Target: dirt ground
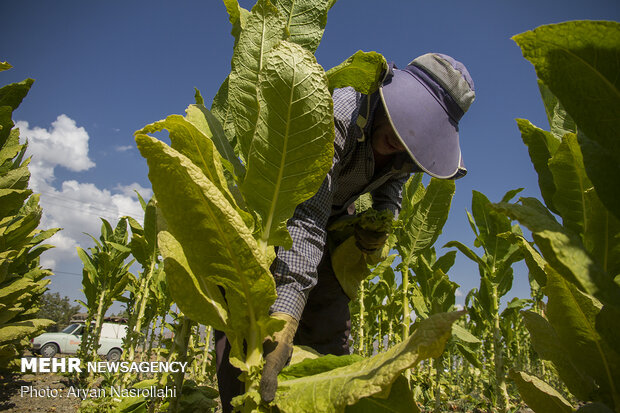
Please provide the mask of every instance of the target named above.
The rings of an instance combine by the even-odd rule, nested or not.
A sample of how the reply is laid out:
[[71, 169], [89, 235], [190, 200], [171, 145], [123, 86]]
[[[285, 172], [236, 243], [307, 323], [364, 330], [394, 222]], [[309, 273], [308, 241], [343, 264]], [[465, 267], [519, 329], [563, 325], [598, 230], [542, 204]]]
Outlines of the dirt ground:
[[41, 374], [0, 375], [0, 412], [27, 413], [25, 412], [42, 413], [52, 412], [59, 413], [72, 413], [77, 412], [81, 401], [79, 397], [67, 396], [67, 391], [71, 385], [70, 378], [51, 373], [39, 373]]
[[[70, 392], [70, 388], [79, 388], [77, 382], [68, 374], [41, 373], [31, 374], [4, 374], [0, 372], [0, 413], [8, 412], [15, 413], [46, 413], [50, 412], [59, 413], [77, 413], [82, 399]], [[515, 413], [534, 413], [529, 408], [521, 408]], [[485, 413], [481, 410], [475, 409], [474, 413]]]

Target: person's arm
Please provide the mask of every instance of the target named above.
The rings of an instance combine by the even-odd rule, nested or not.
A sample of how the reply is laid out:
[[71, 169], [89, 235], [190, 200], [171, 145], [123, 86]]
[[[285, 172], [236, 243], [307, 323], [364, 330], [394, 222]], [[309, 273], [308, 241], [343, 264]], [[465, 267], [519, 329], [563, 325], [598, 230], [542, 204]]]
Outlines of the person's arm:
[[357, 127], [351, 120], [351, 115], [360, 95], [351, 88], [334, 90], [334, 116], [335, 128], [334, 155], [331, 168], [318, 191], [313, 197], [298, 205], [292, 218], [288, 221], [287, 226], [293, 242], [291, 249], [278, 248], [277, 256], [272, 266], [272, 271], [276, 284], [277, 298], [272, 308], [272, 313], [286, 313], [300, 320], [309, 292], [317, 284], [317, 268], [322, 258], [326, 240], [326, 226], [332, 210], [332, 204], [341, 163], [354, 148], [356, 143], [353, 131]]
[[287, 227], [293, 241], [291, 249], [278, 248], [277, 256], [273, 263], [272, 270], [276, 284], [277, 298], [271, 309], [273, 313], [286, 313], [299, 320], [303, 311], [309, 292], [317, 284], [317, 268], [322, 258], [326, 240], [326, 226], [332, 210], [333, 195], [336, 189], [336, 181], [341, 166], [340, 161], [350, 149], [351, 142], [347, 146], [345, 125], [336, 119], [336, 135], [334, 145], [334, 156], [331, 168], [318, 191], [314, 196], [299, 205], [296, 209], [292, 218], [288, 221]]
[[339, 151], [336, 149], [331, 168], [318, 191], [313, 197], [298, 205], [292, 218], [288, 221], [287, 226], [293, 242], [291, 249], [278, 248], [277, 255], [271, 268], [276, 284], [277, 299], [271, 308], [272, 316], [285, 322], [283, 329], [275, 333], [273, 337], [266, 340], [264, 344], [265, 363], [263, 369], [259, 391], [263, 401], [270, 402], [274, 399], [277, 387], [277, 376], [288, 361], [292, 353], [294, 337], [306, 303], [309, 291], [317, 284], [317, 268], [322, 258], [326, 237], [326, 227], [331, 211], [335, 177], [339, 164]]
[[348, 133], [347, 123], [338, 119], [338, 103], [346, 103], [338, 97], [341, 92], [335, 91], [334, 96], [335, 127], [334, 156], [331, 168], [315, 195], [298, 206], [287, 226], [293, 242], [290, 249], [279, 248], [271, 269], [276, 283], [277, 298], [271, 308], [272, 316], [285, 321], [283, 329], [264, 342], [264, 364], [259, 391], [263, 401], [270, 402], [274, 399], [277, 386], [277, 376], [292, 355], [293, 339], [310, 291], [317, 284], [317, 268], [323, 256], [326, 239], [326, 226], [332, 210], [332, 203], [342, 159], [344, 159], [346, 140]]
[[334, 165], [323, 182], [318, 192], [312, 197], [298, 206], [292, 218], [288, 221], [287, 226], [293, 242], [291, 249], [278, 248], [277, 256], [272, 267], [272, 271], [276, 284], [277, 298], [272, 308], [273, 313], [279, 312], [288, 314], [299, 320], [303, 311], [309, 292], [317, 283], [317, 268], [322, 258], [325, 244], [327, 223], [330, 213], [334, 186], [333, 179]]

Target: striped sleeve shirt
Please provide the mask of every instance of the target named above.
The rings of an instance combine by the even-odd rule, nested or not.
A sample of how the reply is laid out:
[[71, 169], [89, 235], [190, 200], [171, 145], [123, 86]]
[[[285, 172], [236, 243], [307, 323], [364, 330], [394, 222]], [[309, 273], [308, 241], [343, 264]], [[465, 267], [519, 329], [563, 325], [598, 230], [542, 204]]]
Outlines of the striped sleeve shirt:
[[413, 165], [407, 155], [398, 155], [392, 164], [380, 171], [375, 171], [373, 154], [370, 139], [366, 139], [372, 126], [372, 116], [365, 116], [369, 120], [363, 128], [358, 125], [360, 110], [371, 115], [379, 102], [379, 97], [362, 95], [351, 88], [336, 89], [333, 94], [335, 130], [334, 155], [331, 168], [316, 194], [298, 206], [287, 224], [293, 243], [289, 251], [279, 247], [272, 269], [276, 284], [277, 298], [272, 308], [273, 312], [285, 312], [300, 320], [309, 292], [317, 284], [317, 268], [322, 258], [327, 236], [326, 229], [329, 218], [342, 213], [361, 195], [369, 192], [372, 196], [374, 209], [389, 209], [396, 217], [401, 207], [403, 185], [413, 170]]

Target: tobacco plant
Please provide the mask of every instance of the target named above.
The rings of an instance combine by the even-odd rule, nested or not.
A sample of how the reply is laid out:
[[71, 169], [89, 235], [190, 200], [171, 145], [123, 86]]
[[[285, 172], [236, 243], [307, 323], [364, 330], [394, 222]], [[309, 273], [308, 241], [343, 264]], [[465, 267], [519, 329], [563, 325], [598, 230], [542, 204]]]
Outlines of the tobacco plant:
[[134, 261], [124, 262], [129, 256], [131, 251], [128, 244], [127, 218], [121, 218], [114, 229], [107, 220], [102, 219], [101, 234], [98, 240], [91, 236], [95, 244], [88, 252], [80, 247], [77, 248], [78, 255], [84, 264], [82, 282], [86, 302], [78, 300], [87, 310], [87, 319], [79, 351], [81, 360], [96, 360], [103, 321], [107, 311], [116, 300], [122, 301], [127, 284], [132, 276], [129, 270]]
[[409, 336], [411, 320], [411, 309], [410, 304], [412, 289], [410, 282], [410, 268], [415, 265], [421, 254], [427, 249], [431, 247], [440, 235], [449, 213], [451, 202], [455, 189], [455, 181], [432, 178], [426, 188], [422, 182], [422, 174], [414, 174], [403, 187], [403, 204], [394, 233], [396, 238], [395, 248], [398, 252], [402, 261], [397, 267], [401, 274], [401, 288], [403, 292], [402, 303], [402, 338]]
[[[21, 82], [7, 85], [0, 89], [0, 311], [0, 368], [15, 368], [17, 358], [30, 344], [30, 339], [42, 333], [53, 321], [37, 318], [39, 299], [46, 290], [50, 281], [44, 278], [51, 275], [51, 271], [42, 268], [39, 264], [39, 256], [52, 246], [42, 243], [58, 231], [58, 229], [42, 230], [38, 229], [42, 213], [39, 203], [39, 196], [28, 189], [30, 174], [28, 167], [30, 159], [24, 159], [27, 145], [19, 143], [19, 130], [15, 128], [12, 119], [12, 113], [19, 105], [28, 92], [33, 82], [32, 78]], [[8, 70], [12, 66], [5, 62], [0, 62], [0, 71]]]
[[[524, 312], [524, 318], [535, 348], [541, 358], [551, 361], [572, 395], [586, 403], [578, 411], [620, 412], [620, 336], [620, 223], [616, 180], [620, 161], [620, 142], [617, 135], [620, 119], [620, 24], [616, 22], [595, 22], [579, 21], [541, 27], [514, 37], [524, 55], [535, 67], [551, 129], [543, 130], [522, 119], [517, 121], [539, 179], [539, 185], [545, 205], [533, 198], [522, 198], [516, 204], [500, 203], [495, 208], [508, 214], [530, 229], [537, 251], [526, 242], [521, 242], [530, 271], [536, 274], [548, 299], [546, 313]], [[576, 409], [572, 403], [542, 380], [523, 371], [512, 371], [511, 376], [518, 386], [524, 400], [537, 412], [570, 412]]]
[[[480, 305], [481, 309], [476, 320], [483, 328], [489, 332], [492, 338], [491, 357], [493, 361], [495, 395], [498, 397], [499, 411], [506, 412], [509, 408], [509, 399], [506, 382], [505, 354], [506, 337], [501, 333], [500, 300], [512, 288], [513, 274], [512, 265], [523, 258], [519, 246], [505, 238], [508, 234], [522, 235], [518, 225], [512, 226], [511, 221], [507, 216], [492, 210], [490, 201], [481, 192], [473, 191], [472, 204], [472, 212], [467, 214], [471, 228], [475, 235], [474, 245], [482, 248], [484, 253], [481, 257], [462, 243], [457, 241], [450, 241], [444, 246], [449, 247], [455, 247], [466, 256], [478, 264], [480, 276], [480, 288], [474, 293], [476, 300]], [[520, 190], [514, 190], [508, 192], [501, 200], [506, 202], [513, 198]]]
[[[157, 235], [171, 292], [179, 307], [187, 317], [225, 332], [231, 344], [230, 362], [243, 371], [241, 378], [246, 384], [246, 394], [234, 403], [245, 411], [257, 410], [260, 401], [257, 390], [262, 362], [262, 341], [282, 326], [268, 314], [276, 296], [275, 285], [268, 268], [274, 256], [273, 246], [289, 248], [292, 242], [285, 225], [297, 206], [317, 191], [332, 164], [334, 131], [331, 89], [351, 85], [366, 93], [376, 88], [386, 61], [377, 53], [358, 54], [326, 74], [312, 55], [322, 36], [327, 12], [334, 2], [325, 0], [297, 2], [259, 0], [251, 11], [244, 10], [234, 1], [225, 1], [235, 36], [232, 70], [214, 100], [212, 112], [205, 107], [201, 96], [187, 109], [186, 116], [173, 115], [136, 132], [136, 142], [149, 167], [149, 178], [168, 227]], [[391, 370], [363, 389], [354, 386], [343, 392], [339, 401], [327, 397], [323, 402], [339, 411], [363, 398], [389, 389], [401, 371], [426, 354], [414, 343], [393, 352], [392, 357], [377, 359], [375, 368]], [[335, 386], [333, 378], [327, 373], [281, 382], [275, 403], [281, 411], [291, 411], [291, 402], [300, 400], [298, 393], [312, 382], [320, 386]], [[431, 348], [439, 352], [445, 337], [445, 326], [438, 329]], [[168, 129], [171, 147], [147, 134]], [[362, 369], [354, 365], [338, 377], [347, 377], [354, 382]], [[450, 325], [457, 314], [438, 318], [429, 322]]]
[[[431, 315], [454, 310], [457, 289], [459, 285], [450, 280], [447, 273], [454, 263], [456, 253], [452, 250], [442, 257], [436, 258], [435, 249], [429, 248], [424, 250], [411, 265], [411, 269], [415, 275], [412, 279], [411, 287], [412, 303], [417, 319], [427, 319]], [[429, 380], [433, 385], [435, 393], [435, 412], [441, 411], [441, 394], [445, 360], [443, 354], [433, 360], [428, 360], [429, 372], [435, 364], [435, 375], [434, 380]], [[454, 325], [453, 331], [458, 326]]]
[[[144, 227], [132, 217], [126, 217], [132, 232], [131, 240], [128, 244], [132, 255], [143, 268], [139, 278], [131, 277], [127, 287], [129, 291], [129, 297], [127, 301], [129, 315], [127, 325], [127, 334], [124, 345], [123, 359], [127, 361], [134, 361], [137, 345], [142, 344], [143, 349], [142, 354], [148, 356], [151, 351], [145, 351], [146, 334], [147, 328], [155, 317], [158, 304], [156, 300], [161, 297], [152, 293], [154, 280], [160, 279], [163, 275], [163, 264], [160, 260], [157, 244], [158, 221], [157, 216], [157, 208], [155, 200], [151, 199], [147, 204], [139, 194], [137, 194], [144, 212]], [[123, 385], [129, 381], [131, 374], [125, 374], [122, 380]], [[151, 336], [151, 344], [154, 338]]]

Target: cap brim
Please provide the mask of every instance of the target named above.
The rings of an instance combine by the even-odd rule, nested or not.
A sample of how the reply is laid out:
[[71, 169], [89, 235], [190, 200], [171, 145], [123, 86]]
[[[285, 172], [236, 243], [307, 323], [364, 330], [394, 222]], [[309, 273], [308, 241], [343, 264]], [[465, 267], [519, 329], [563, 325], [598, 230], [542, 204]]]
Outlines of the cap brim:
[[457, 123], [449, 117], [448, 113], [417, 77], [406, 71], [395, 69], [391, 81], [381, 86], [380, 93], [388, 117], [398, 137], [406, 147], [409, 154], [422, 170], [432, 176], [443, 179], [449, 179], [455, 177], [459, 172], [459, 168], [462, 164]]

